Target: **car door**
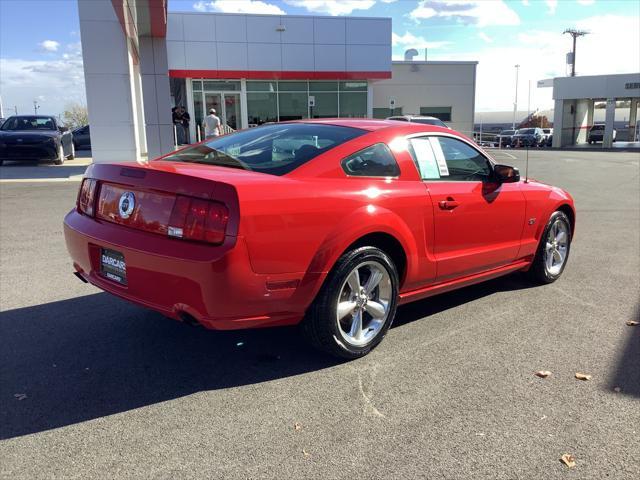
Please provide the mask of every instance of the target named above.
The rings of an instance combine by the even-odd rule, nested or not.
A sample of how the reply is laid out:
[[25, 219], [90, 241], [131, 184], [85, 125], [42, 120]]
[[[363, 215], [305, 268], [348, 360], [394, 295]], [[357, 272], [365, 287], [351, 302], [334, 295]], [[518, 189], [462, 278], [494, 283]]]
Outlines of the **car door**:
[[517, 256], [520, 245], [525, 216], [525, 199], [518, 183], [498, 184], [492, 180], [493, 163], [470, 143], [453, 136], [434, 135], [410, 138], [410, 141], [421, 176], [431, 195], [433, 207], [434, 229], [432, 250], [436, 261], [437, 269], [436, 281], [444, 281], [473, 274], [513, 262]]

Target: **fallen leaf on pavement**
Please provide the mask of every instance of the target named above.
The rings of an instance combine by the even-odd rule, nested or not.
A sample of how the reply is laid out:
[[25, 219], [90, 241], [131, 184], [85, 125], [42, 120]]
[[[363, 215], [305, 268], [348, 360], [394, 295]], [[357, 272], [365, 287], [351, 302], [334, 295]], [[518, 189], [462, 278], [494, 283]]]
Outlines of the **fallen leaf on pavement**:
[[18, 393], [13, 396], [18, 400], [23, 400], [29, 397], [24, 393]]
[[619, 393], [620, 393], [622, 389], [620, 389], [622, 388], [617, 386], [613, 388], [614, 392]]
[[576, 373], [575, 376], [576, 379], [586, 381], [591, 380], [592, 376], [588, 374], [580, 373]]
[[573, 455], [569, 454], [563, 454], [560, 460], [569, 468], [572, 468], [576, 466], [575, 458]]
[[296, 422], [295, 424], [294, 422], [294, 430], [301, 430], [302, 428], [301, 424]]
[[305, 457], [308, 457], [312, 455], [310, 453], [305, 450], [307, 449], [302, 449], [302, 452]]
[[535, 375], [541, 378], [546, 378], [551, 375], [552, 375], [552, 372], [543, 370], [533, 373]]
[[640, 325], [640, 322], [636, 321], [627, 321], [626, 324], [628, 326], [636, 326]]

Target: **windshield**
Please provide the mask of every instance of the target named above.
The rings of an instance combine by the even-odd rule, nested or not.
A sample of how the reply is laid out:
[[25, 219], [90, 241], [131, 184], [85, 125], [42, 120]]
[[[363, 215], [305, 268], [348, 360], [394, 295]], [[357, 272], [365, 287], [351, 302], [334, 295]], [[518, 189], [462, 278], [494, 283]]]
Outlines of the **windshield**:
[[31, 130], [56, 130], [55, 123], [53, 117], [35, 116], [20, 116], [16, 117], [9, 117], [2, 125], [1, 130], [6, 131]]
[[411, 122], [423, 124], [432, 125], [443, 127], [447, 127], [445, 123], [438, 119], [414, 118]]
[[287, 174], [308, 161], [336, 146], [366, 133], [364, 130], [348, 127], [321, 124], [286, 123], [260, 126], [217, 138], [207, 142], [190, 147], [163, 158], [161, 160], [198, 163], [235, 168], [277, 175]]
[[533, 128], [525, 128], [527, 129], [522, 129], [518, 130], [517, 134], [533, 134], [535, 133], [535, 129]]

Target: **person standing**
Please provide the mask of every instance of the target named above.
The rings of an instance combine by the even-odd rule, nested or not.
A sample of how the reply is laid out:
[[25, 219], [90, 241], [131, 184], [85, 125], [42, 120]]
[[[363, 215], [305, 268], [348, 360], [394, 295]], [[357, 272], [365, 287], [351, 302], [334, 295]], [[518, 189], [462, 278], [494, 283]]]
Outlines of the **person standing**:
[[221, 122], [219, 118], [216, 114], [216, 110], [212, 108], [209, 111], [209, 115], [204, 119], [205, 133], [205, 138], [207, 139], [219, 136], [220, 134], [220, 126]]
[[186, 111], [185, 107], [181, 105], [179, 109], [180, 111], [181, 121], [184, 131], [185, 141], [186, 145], [190, 143], [189, 136], [190, 130], [189, 132], [190, 117], [189, 113]]

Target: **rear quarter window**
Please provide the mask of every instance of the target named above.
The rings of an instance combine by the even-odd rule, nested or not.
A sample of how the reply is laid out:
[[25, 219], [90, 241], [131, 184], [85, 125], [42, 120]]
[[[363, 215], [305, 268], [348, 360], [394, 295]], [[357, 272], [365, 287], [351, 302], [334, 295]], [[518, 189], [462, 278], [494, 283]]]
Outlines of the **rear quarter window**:
[[343, 159], [341, 163], [343, 169], [347, 175], [351, 176], [374, 177], [394, 177], [399, 176], [400, 170], [395, 158], [386, 144], [382, 143], [378, 143], [357, 152]]

